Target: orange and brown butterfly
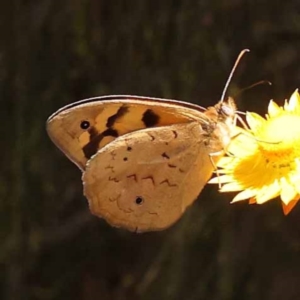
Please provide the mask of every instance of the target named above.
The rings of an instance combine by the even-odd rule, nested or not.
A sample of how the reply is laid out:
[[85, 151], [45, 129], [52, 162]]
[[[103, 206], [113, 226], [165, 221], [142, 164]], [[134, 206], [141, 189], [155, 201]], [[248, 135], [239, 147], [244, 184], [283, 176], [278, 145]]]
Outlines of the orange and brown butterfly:
[[[47, 130], [50, 137], [60, 150], [83, 171], [84, 193], [88, 200], [90, 209], [92, 213], [107, 220], [112, 226], [121, 227], [138, 232], [161, 230], [167, 228], [179, 219], [187, 207], [193, 203], [213, 173], [214, 165], [223, 154], [231, 139], [236, 118], [236, 107], [233, 99], [222, 100], [214, 106], [205, 110], [199, 106], [179, 101], [135, 96], [106, 96], [83, 100], [62, 108], [48, 118]], [[241, 56], [248, 50], [244, 50], [240, 55], [232, 71], [231, 76]]]

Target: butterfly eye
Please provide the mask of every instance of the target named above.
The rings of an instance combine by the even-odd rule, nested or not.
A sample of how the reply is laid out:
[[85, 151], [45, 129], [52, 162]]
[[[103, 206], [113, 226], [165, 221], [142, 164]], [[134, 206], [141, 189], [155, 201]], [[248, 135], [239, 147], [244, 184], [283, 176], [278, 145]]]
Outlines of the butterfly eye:
[[225, 106], [225, 105], [221, 107], [221, 113], [227, 117], [229, 117], [235, 114], [234, 113], [234, 112], [232, 108], [228, 106]]
[[143, 202], [143, 198], [139, 196], [137, 196], [135, 200], [135, 201], [137, 205], [141, 205]]
[[85, 120], [81, 122], [80, 127], [83, 129], [88, 129], [90, 126], [90, 122]]

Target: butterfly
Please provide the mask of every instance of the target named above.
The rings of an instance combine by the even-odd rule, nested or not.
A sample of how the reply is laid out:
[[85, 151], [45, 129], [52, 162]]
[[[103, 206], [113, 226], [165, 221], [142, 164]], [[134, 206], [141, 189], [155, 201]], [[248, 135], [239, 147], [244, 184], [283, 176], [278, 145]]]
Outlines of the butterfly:
[[112, 226], [125, 228], [131, 231], [139, 232], [163, 230], [175, 223], [195, 200], [213, 173], [215, 164], [224, 152], [231, 140], [236, 118], [236, 106], [233, 99], [221, 100], [214, 106], [204, 109], [197, 105], [174, 100], [134, 96], [106, 96], [87, 99], [65, 106], [48, 118], [47, 131], [54, 144], [73, 162], [82, 170], [84, 194], [88, 200], [90, 211], [95, 215], [103, 218]]

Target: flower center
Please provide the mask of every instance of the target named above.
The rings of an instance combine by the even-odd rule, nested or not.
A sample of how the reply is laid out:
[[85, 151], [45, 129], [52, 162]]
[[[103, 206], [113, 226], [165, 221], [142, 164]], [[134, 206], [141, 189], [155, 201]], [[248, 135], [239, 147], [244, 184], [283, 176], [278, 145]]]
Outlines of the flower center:
[[275, 168], [281, 169], [286, 167], [290, 169], [294, 167], [295, 158], [300, 157], [300, 116], [288, 113], [286, 113], [270, 119], [258, 130], [257, 135], [263, 142], [259, 142], [259, 149], [265, 158], [267, 164], [271, 164]]

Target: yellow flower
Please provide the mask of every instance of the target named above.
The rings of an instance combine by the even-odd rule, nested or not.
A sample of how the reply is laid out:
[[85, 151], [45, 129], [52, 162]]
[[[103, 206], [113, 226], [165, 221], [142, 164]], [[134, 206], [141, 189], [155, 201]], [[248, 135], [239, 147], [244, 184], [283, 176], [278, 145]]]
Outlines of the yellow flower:
[[255, 113], [246, 113], [246, 120], [250, 129], [248, 130], [237, 128], [241, 133], [233, 139], [228, 149], [229, 155], [222, 158], [217, 165], [219, 168], [218, 172], [220, 175], [212, 179], [209, 183], [217, 183], [221, 184], [220, 192], [240, 191], [231, 202], [236, 202], [242, 200], [250, 199], [250, 203], [262, 204], [278, 196], [281, 197], [284, 214], [288, 214], [292, 209], [300, 198], [300, 97], [297, 89], [292, 95], [289, 101], [286, 101], [283, 107], [278, 106], [275, 102], [270, 101], [266, 118], [264, 118]]

